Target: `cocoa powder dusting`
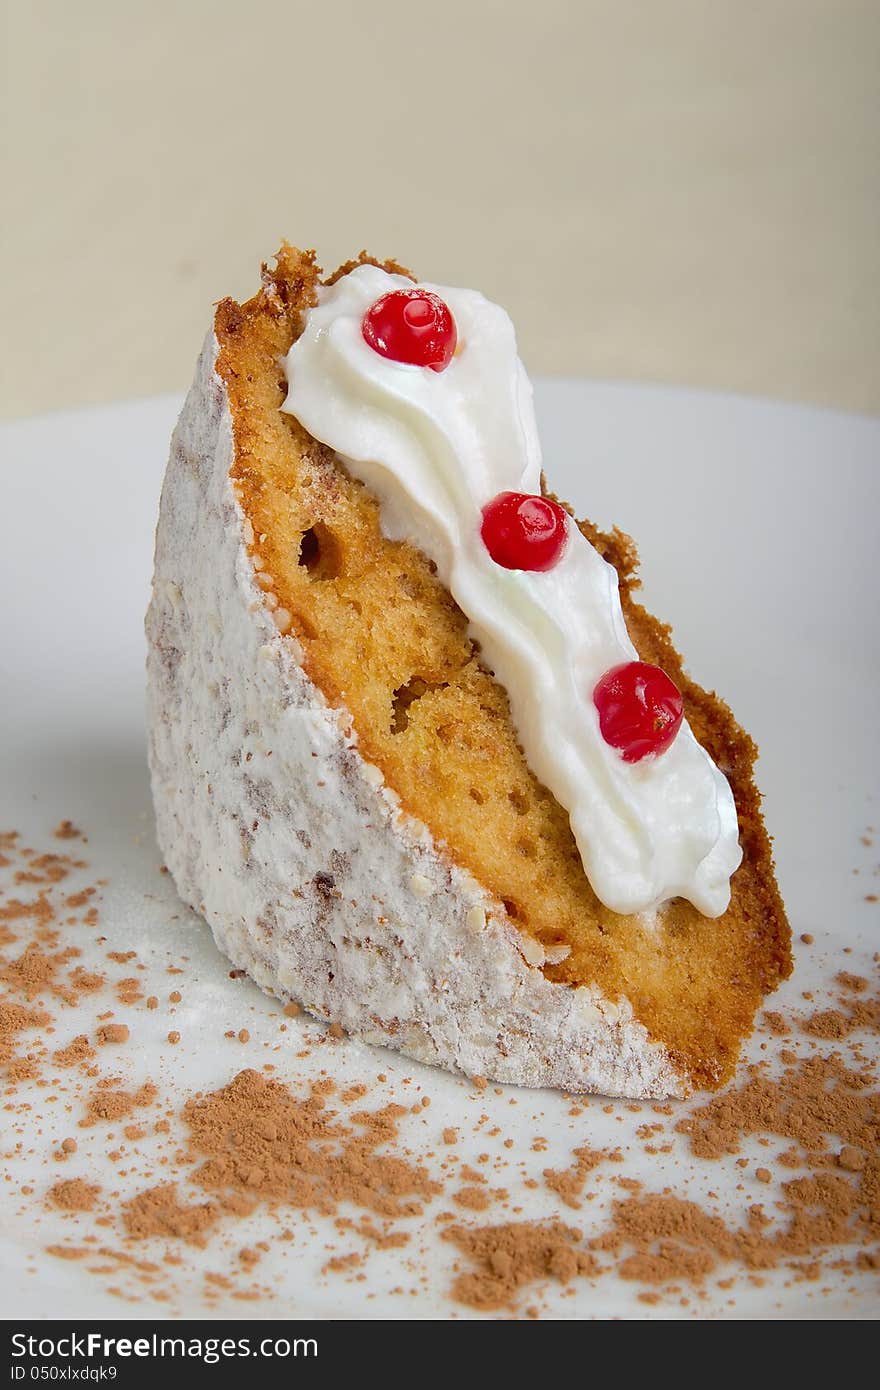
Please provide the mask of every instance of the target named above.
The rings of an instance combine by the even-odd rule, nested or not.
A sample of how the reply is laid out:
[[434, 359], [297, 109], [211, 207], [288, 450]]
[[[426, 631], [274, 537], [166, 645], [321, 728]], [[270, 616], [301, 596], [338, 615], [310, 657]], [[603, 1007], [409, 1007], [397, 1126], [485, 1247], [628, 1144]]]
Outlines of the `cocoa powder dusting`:
[[128, 1116], [137, 1107], [150, 1106], [156, 1098], [157, 1090], [153, 1084], [148, 1082], [135, 1091], [130, 1091], [103, 1089], [99, 1086], [88, 1098], [86, 1112], [83, 1118], [79, 1121], [80, 1127], [87, 1128], [104, 1121], [115, 1121]]
[[201, 1247], [205, 1244], [206, 1233], [217, 1220], [218, 1212], [216, 1205], [209, 1203], [188, 1203], [179, 1199], [175, 1183], [169, 1182], [148, 1189], [125, 1203], [122, 1210], [123, 1225], [127, 1234], [136, 1239], [158, 1236], [174, 1237]]
[[24, 1032], [43, 1026], [50, 1022], [50, 1015], [41, 1009], [30, 1008], [9, 999], [0, 999], [0, 1066], [8, 1075], [9, 1069], [17, 1062], [23, 1060], [16, 1057], [16, 1048]]
[[334, 1214], [342, 1201], [388, 1219], [421, 1213], [423, 1202], [442, 1190], [423, 1165], [380, 1150], [392, 1145], [398, 1135], [398, 1123], [408, 1111], [394, 1103], [373, 1111], [357, 1111], [343, 1118], [328, 1109], [324, 1083], [314, 1083], [305, 1099], [296, 1099], [285, 1085], [246, 1069], [219, 1091], [186, 1103], [183, 1114], [189, 1130], [191, 1157], [199, 1162], [192, 1179], [206, 1191], [272, 1200], [293, 1207]]
[[[226, 1263], [204, 1274], [205, 1300], [258, 1298], [259, 1267], [268, 1243], [221, 1236], [260, 1209], [272, 1211], [281, 1244], [323, 1219], [345, 1240], [322, 1259], [326, 1276], [363, 1281], [372, 1250], [401, 1251], [401, 1294], [437, 1266], [420, 1242], [436, 1228], [454, 1255], [448, 1291], [452, 1300], [482, 1312], [538, 1315], [541, 1289], [613, 1277], [633, 1283], [646, 1305], [685, 1299], [711, 1285], [725, 1291], [739, 1279], [761, 1281], [773, 1270], [814, 1285], [880, 1271], [880, 1091], [863, 1049], [880, 1024], [880, 998], [868, 976], [838, 969], [822, 991], [801, 992], [814, 1012], [764, 1012], [763, 1061], [744, 1067], [727, 1091], [687, 1106], [651, 1105], [628, 1149], [590, 1144], [589, 1102], [562, 1098], [572, 1149], [558, 1166], [542, 1168], [556, 1097], [547, 1097], [547, 1122], [512, 1137], [490, 1118], [486, 1079], [473, 1077], [457, 1110], [432, 1130], [424, 1129], [430, 1099], [415, 1078], [378, 1075], [402, 1100], [370, 1105], [367, 1084], [336, 1085], [328, 1076], [291, 1088], [275, 1075], [274, 1057], [206, 1093], [184, 1099], [110, 1070], [130, 1060], [130, 1022], [118, 1021], [119, 1007], [157, 1009], [160, 1001], [136, 975], [113, 981], [89, 966], [76, 933], [98, 924], [101, 883], [71, 891], [70, 875], [88, 866], [62, 853], [31, 850], [10, 834], [0, 836], [1, 867], [16, 887], [0, 904], [0, 1064], [13, 1097], [17, 1086], [44, 1088], [27, 1094], [24, 1111], [66, 1092], [64, 1129], [50, 1130], [44, 1152], [54, 1171], [78, 1151], [65, 1129], [79, 1120], [86, 1165], [98, 1150], [119, 1166], [119, 1188], [106, 1196], [84, 1177], [19, 1189], [70, 1224], [78, 1239], [46, 1246], [59, 1260], [84, 1260], [83, 1275], [114, 1278], [107, 1291], [133, 1298], [132, 1278], [145, 1295], [171, 1306], [170, 1271], [204, 1247]], [[644, 1182], [644, 1154], [672, 1152], [684, 1183], [705, 1164], [719, 1167], [709, 1186], [729, 1194], [725, 1204]], [[541, 1178], [551, 1213], [545, 1221], [513, 1220]], [[60, 1026], [70, 1005], [92, 1002], [95, 1021], [75, 1036]], [[267, 1044], [232, 1015], [227, 1033], [262, 1058]], [[136, 953], [102, 935], [103, 960], [128, 968]], [[599, 1119], [621, 1121], [646, 1107], [604, 1103]], [[298, 1025], [281, 1022], [280, 1058], [310, 1055], [289, 1045]], [[592, 1214], [584, 1232], [558, 1219], [563, 1207]], [[161, 1030], [180, 1056], [201, 1039]], [[148, 1137], [159, 1151], [139, 1168], [133, 1146]], [[86, 840], [77, 826], [63, 820], [53, 832], [59, 840]], [[485, 1136], [485, 1153], [457, 1148], [470, 1133]], [[625, 1170], [631, 1151], [640, 1156], [639, 1182]], [[281, 1018], [296, 1020], [301, 1006], [287, 1003]], [[162, 1241], [157, 1264], [142, 1244]], [[503, 1104], [517, 1105], [516, 1096], [495, 1088]], [[182, 973], [163, 956], [160, 967], [167, 974]], [[505, 1188], [491, 1185], [492, 1173], [505, 1173]], [[166, 996], [171, 1006], [183, 1002], [176, 988]]]
[[[725, 1164], [752, 1138], [793, 1140], [778, 1158], [783, 1167], [807, 1169], [806, 1173], [780, 1183], [773, 1218], [757, 1200], [745, 1206], [738, 1222], [670, 1193], [635, 1193], [615, 1204], [605, 1231], [584, 1244], [572, 1229], [555, 1224], [495, 1225], [475, 1229], [451, 1227], [445, 1232], [471, 1258], [477, 1269], [455, 1278], [453, 1298], [486, 1311], [511, 1305], [515, 1292], [549, 1273], [534, 1256], [533, 1239], [561, 1240], [569, 1260], [587, 1252], [592, 1260], [585, 1272], [590, 1279], [609, 1272], [646, 1286], [643, 1301], [659, 1302], [662, 1287], [700, 1286], [730, 1266], [754, 1277], [783, 1265], [800, 1279], [817, 1281], [828, 1257], [838, 1273], [880, 1268], [880, 1099], [874, 1069], [857, 1058], [849, 1065], [836, 1053], [803, 1057], [782, 1048], [780, 1074], [772, 1074], [765, 1063], [745, 1068], [745, 1080], [699, 1106], [674, 1126], [697, 1159]], [[574, 1163], [566, 1170], [545, 1169], [544, 1181], [568, 1205], [578, 1206], [588, 1174], [611, 1153], [582, 1148], [573, 1150]], [[858, 1029], [877, 1029], [877, 1012], [862, 997], [869, 984], [863, 978], [838, 974], [836, 982], [853, 997], [841, 999], [841, 1025], [832, 1027], [834, 1041]], [[771, 1036], [788, 1034], [791, 1025], [780, 1013], [766, 1019]], [[753, 1178], [766, 1189], [775, 1177], [769, 1167], [757, 1166]], [[525, 1248], [511, 1245], [511, 1232], [524, 1232]], [[651, 1133], [657, 1126], [640, 1126], [640, 1132]], [[814, 1022], [812, 1036], [824, 1036]], [[623, 1178], [621, 1186], [639, 1188]]]
[[49, 953], [36, 944], [29, 944], [18, 958], [0, 964], [0, 981], [28, 1001], [40, 995], [52, 996], [72, 1005], [77, 1002], [78, 991], [68, 980], [59, 978], [60, 973], [70, 960], [81, 954], [75, 946]]
[[526, 1287], [554, 1280], [566, 1284], [576, 1277], [592, 1277], [598, 1273], [598, 1265], [593, 1255], [581, 1248], [581, 1232], [556, 1221], [543, 1223], [521, 1222], [475, 1228], [453, 1225], [444, 1229], [443, 1238], [455, 1244], [475, 1266], [472, 1270], [456, 1273], [450, 1294], [456, 1301], [482, 1311], [494, 1311], [515, 1306], [517, 1295]]
[[96, 1037], [99, 1045], [120, 1044], [127, 1042], [130, 1035], [128, 1026], [123, 1024], [104, 1024], [97, 1031]]
[[865, 1071], [847, 1067], [837, 1055], [796, 1058], [784, 1063], [781, 1076], [775, 1079], [756, 1066], [745, 1068], [746, 1080], [701, 1106], [675, 1127], [689, 1138], [691, 1152], [702, 1158], [717, 1159], [726, 1154], [737, 1153], [744, 1137], [763, 1134], [796, 1141], [805, 1154], [820, 1154], [828, 1148], [830, 1134], [856, 1145], [877, 1147], [880, 1093], [868, 1089], [872, 1081]]
[[66, 1211], [88, 1212], [93, 1209], [101, 1191], [100, 1187], [78, 1178], [56, 1182], [47, 1192], [47, 1200], [56, 1207]]
[[580, 1198], [590, 1172], [608, 1156], [607, 1151], [595, 1150], [582, 1146], [573, 1151], [574, 1164], [568, 1169], [560, 1171], [548, 1168], [544, 1170], [543, 1175], [547, 1187], [555, 1191], [562, 1201], [574, 1210], [583, 1207]]
[[85, 840], [86, 838], [82, 832], [70, 819], [64, 819], [58, 824], [53, 832], [55, 838], [62, 840], [69, 840], [76, 839]]
[[852, 1025], [846, 1014], [839, 1010], [829, 1009], [815, 1013], [802, 1022], [802, 1028], [804, 1032], [819, 1039], [832, 1040], [840, 1040], [846, 1037], [852, 1029]]
[[64, 1068], [75, 1066], [88, 1061], [95, 1056], [95, 1051], [85, 1035], [77, 1035], [71, 1042], [53, 1053], [53, 1059], [57, 1066]]

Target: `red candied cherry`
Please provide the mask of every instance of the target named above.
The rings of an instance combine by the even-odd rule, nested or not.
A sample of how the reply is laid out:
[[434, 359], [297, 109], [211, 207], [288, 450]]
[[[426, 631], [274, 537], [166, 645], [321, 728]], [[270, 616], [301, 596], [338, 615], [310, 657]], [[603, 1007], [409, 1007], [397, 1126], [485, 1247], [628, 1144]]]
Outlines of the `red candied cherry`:
[[566, 513], [559, 504], [541, 496], [514, 492], [501, 492], [483, 509], [481, 535], [492, 560], [506, 569], [529, 571], [547, 571], [559, 560], [566, 540]]
[[440, 297], [430, 291], [414, 288], [390, 292], [379, 299], [366, 311], [362, 324], [363, 335], [368, 345], [381, 355], [395, 361], [442, 371], [448, 366], [454, 354], [457, 342], [457, 330], [451, 311]]
[[600, 730], [606, 742], [621, 752], [624, 761], [634, 764], [650, 754], [661, 754], [670, 747], [682, 723], [683, 705], [681, 694], [671, 679], [658, 667], [639, 661], [632, 661], [615, 667], [604, 674], [594, 689], [593, 699], [599, 714]]

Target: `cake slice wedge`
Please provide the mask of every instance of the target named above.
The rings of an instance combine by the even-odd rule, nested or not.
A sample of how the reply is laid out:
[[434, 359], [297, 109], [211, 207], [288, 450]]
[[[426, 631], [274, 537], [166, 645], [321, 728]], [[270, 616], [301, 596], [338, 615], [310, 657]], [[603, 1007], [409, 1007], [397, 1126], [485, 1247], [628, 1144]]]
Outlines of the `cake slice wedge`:
[[[160, 847], [182, 898], [207, 919], [220, 949], [264, 989], [363, 1039], [430, 1063], [500, 1081], [636, 1097], [676, 1096], [728, 1080], [761, 1000], [790, 972], [789, 935], [752, 774], [756, 749], [723, 703], [688, 680], [667, 629], [637, 604], [636, 548], [626, 536], [567, 518], [567, 542], [614, 567], [621, 639], [678, 687], [686, 720], [673, 747], [689, 739], [729, 794], [742, 862], [729, 876], [729, 907], [711, 917], [679, 893], [623, 912], [609, 905], [586, 814], [578, 821], [535, 772], [539, 734], [524, 725], [528, 696], [512, 666], [509, 691], [491, 667], [473, 614], [466, 614], [444, 581], [450, 558], [417, 507], [410, 515], [379, 474], [358, 473], [358, 461], [314, 435], [293, 411], [306, 376], [306, 342], [325, 343], [315, 312], [374, 273], [399, 296], [412, 281], [402, 266], [361, 256], [324, 281], [313, 255], [284, 245], [253, 300], [220, 302], [173, 440], [160, 508], [152, 601], [147, 615], [150, 761]], [[644, 794], [654, 756], [632, 772], [605, 759], [627, 796]], [[446, 361], [451, 392], [479, 333], [473, 324]], [[408, 365], [398, 379], [409, 391], [420, 369]], [[388, 423], [371, 395], [377, 430]], [[330, 410], [326, 434], [335, 430], [340, 411]]]

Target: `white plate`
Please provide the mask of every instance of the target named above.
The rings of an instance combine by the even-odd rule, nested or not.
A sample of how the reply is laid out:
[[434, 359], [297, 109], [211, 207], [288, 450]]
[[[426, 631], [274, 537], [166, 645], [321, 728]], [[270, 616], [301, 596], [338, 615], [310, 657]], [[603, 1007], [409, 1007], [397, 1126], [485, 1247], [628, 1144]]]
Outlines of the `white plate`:
[[[878, 818], [878, 656], [876, 526], [880, 508], [880, 422], [744, 399], [633, 386], [554, 382], [537, 389], [545, 457], [554, 486], [595, 521], [618, 524], [641, 541], [646, 601], [672, 623], [694, 676], [722, 692], [762, 747], [759, 777], [794, 931], [816, 936], [779, 1000], [793, 1004], [840, 965], [867, 971], [878, 942], [879, 907], [864, 900], [877, 855], [859, 839]], [[144, 757], [142, 616], [147, 601], [154, 516], [177, 398], [160, 398], [3, 426], [0, 658], [2, 693], [0, 823], [43, 845], [61, 816], [88, 830], [91, 874], [109, 878], [101, 914], [106, 949], [135, 949], [149, 968], [143, 982], [164, 1001], [157, 1011], [130, 1010], [134, 1043], [117, 1051], [120, 1073], [135, 1079], [151, 1076], [174, 1102], [196, 1088], [222, 1085], [240, 1066], [262, 1064], [264, 1042], [278, 1041], [278, 1006], [245, 981], [233, 982], [203, 923], [180, 906], [169, 879], [159, 874]], [[257, 1305], [223, 1296], [208, 1310], [202, 1299], [204, 1271], [224, 1267], [218, 1242], [187, 1254], [171, 1306], [120, 1301], [105, 1288], [115, 1282], [44, 1254], [51, 1240], [76, 1241], [78, 1222], [44, 1210], [40, 1194], [63, 1171], [46, 1157], [77, 1121], [42, 1091], [29, 1114], [0, 1113], [14, 1201], [5, 1197], [0, 1251], [6, 1316], [107, 1315], [441, 1317], [469, 1315], [446, 1300], [454, 1251], [417, 1228], [409, 1255], [423, 1248], [420, 1274], [402, 1272], [400, 1252], [373, 1254], [363, 1281], [319, 1275], [334, 1228], [299, 1219], [292, 1257], [274, 1243], [257, 1271], [267, 1292]], [[281, 1078], [296, 1088], [323, 1066], [352, 1081], [387, 1073], [386, 1093], [405, 1098], [421, 1085], [433, 1104], [407, 1131], [413, 1145], [436, 1146], [443, 1125], [459, 1125], [466, 1159], [514, 1138], [513, 1154], [539, 1177], [544, 1166], [567, 1166], [574, 1143], [630, 1147], [626, 1170], [652, 1188], [713, 1189], [733, 1200], [744, 1173], [731, 1162], [704, 1171], [682, 1152], [648, 1159], [634, 1135], [646, 1116], [592, 1102], [578, 1119], [557, 1093], [476, 1093], [469, 1083], [345, 1041], [296, 1059], [299, 1038], [321, 1033], [315, 1024], [296, 1021], [286, 1035], [290, 1050], [271, 1054]], [[733, 1293], [712, 1288], [685, 1308], [673, 1297], [647, 1308], [634, 1286], [610, 1277], [522, 1298], [559, 1317], [630, 1316], [857, 1316], [877, 1312], [868, 1287], [845, 1282], [821, 1298], [811, 1284], [786, 1284], [780, 1271], [760, 1290], [741, 1277]], [[80, 1149], [62, 1170], [126, 1191], [99, 1128], [78, 1132]], [[561, 1213], [547, 1188], [520, 1189], [514, 1165], [498, 1182], [511, 1188], [525, 1218]], [[89, 1032], [107, 1000], [85, 998], [64, 1029]], [[229, 1234], [234, 1249], [276, 1229], [265, 1213]], [[562, 1218], [595, 1230], [613, 1185], [605, 1178], [601, 1201]], [[167, 991], [183, 980], [184, 1000], [172, 1019], [184, 1042], [169, 1047]], [[494, 1140], [474, 1137], [471, 1126], [484, 1111], [504, 1132]], [[248, 1046], [223, 1043], [222, 1030], [248, 1025]], [[185, 954], [189, 973], [170, 978], [164, 970]], [[547, 1153], [530, 1151], [536, 1133], [549, 1139]], [[389, 1292], [402, 1281], [415, 1295]]]

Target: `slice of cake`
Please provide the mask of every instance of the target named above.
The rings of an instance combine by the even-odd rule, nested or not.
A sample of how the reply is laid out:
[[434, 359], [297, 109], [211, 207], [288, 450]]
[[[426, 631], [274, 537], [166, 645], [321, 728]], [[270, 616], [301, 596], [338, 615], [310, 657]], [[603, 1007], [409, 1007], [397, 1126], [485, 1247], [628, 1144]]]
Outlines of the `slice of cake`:
[[475, 293], [417, 284], [401, 266], [358, 258], [324, 281], [312, 255], [284, 245], [253, 300], [220, 302], [174, 437], [159, 513], [153, 595], [147, 619], [151, 768], [160, 846], [182, 898], [206, 918], [222, 951], [262, 987], [359, 1037], [431, 1063], [502, 1081], [639, 1097], [678, 1095], [727, 1080], [762, 997], [790, 972], [789, 935], [751, 772], [757, 749], [720, 700], [688, 679], [666, 628], [636, 603], [636, 549], [626, 536], [579, 521], [545, 489], [530, 390], [507, 315]]

